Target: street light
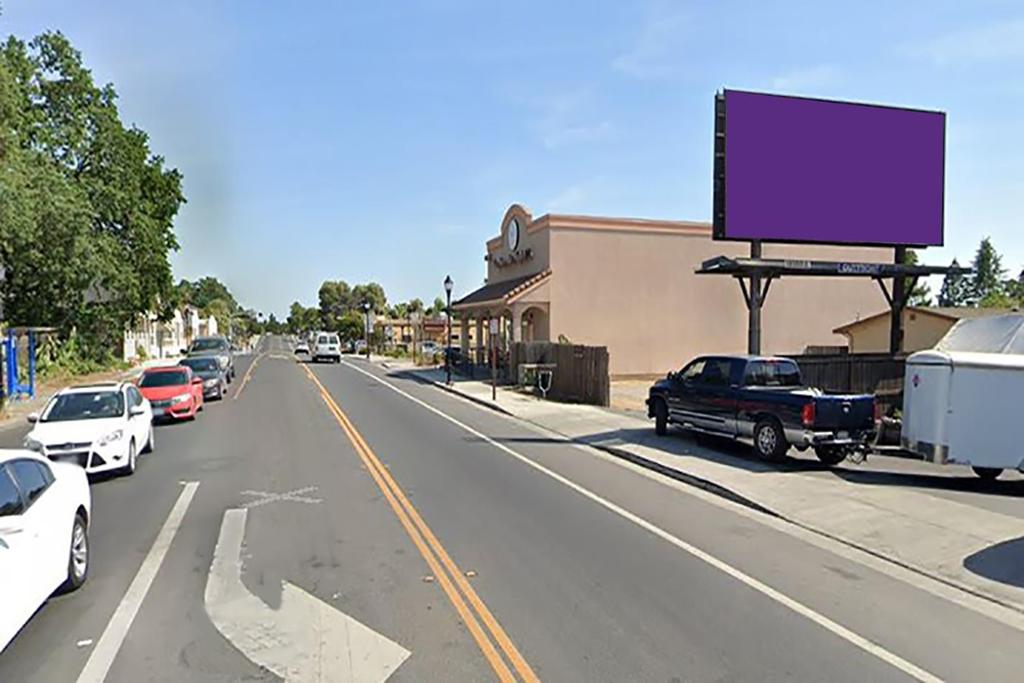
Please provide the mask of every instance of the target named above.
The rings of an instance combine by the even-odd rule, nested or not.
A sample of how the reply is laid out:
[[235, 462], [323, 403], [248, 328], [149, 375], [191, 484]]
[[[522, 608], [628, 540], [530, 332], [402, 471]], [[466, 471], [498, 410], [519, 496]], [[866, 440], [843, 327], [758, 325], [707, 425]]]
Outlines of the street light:
[[370, 362], [370, 320], [369, 315], [370, 309], [370, 305], [369, 301], [363, 301], [362, 306], [365, 316], [365, 334], [366, 356], [366, 360]]
[[443, 284], [446, 294], [446, 311], [447, 333], [447, 343], [445, 351], [446, 383], [451, 386], [451, 347], [452, 343], [451, 336], [451, 295], [453, 288], [453, 281], [447, 274]]

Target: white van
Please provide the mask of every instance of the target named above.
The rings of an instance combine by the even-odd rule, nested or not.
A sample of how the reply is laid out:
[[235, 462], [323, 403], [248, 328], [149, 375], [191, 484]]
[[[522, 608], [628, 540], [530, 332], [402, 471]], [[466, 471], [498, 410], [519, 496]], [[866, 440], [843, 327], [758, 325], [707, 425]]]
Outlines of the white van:
[[341, 358], [341, 353], [340, 340], [337, 334], [324, 332], [321, 332], [316, 335], [315, 341], [311, 348], [312, 361], [319, 362], [323, 359], [333, 362], [340, 362]]

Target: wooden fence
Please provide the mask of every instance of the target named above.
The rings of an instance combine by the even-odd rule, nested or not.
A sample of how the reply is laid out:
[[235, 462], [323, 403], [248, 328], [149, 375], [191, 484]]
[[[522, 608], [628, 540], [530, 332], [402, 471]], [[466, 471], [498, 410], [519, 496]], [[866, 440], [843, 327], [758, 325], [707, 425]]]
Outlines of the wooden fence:
[[519, 376], [519, 365], [524, 363], [551, 364], [555, 366], [548, 397], [556, 400], [606, 406], [610, 403], [609, 355], [606, 347], [597, 347], [547, 342], [518, 342], [513, 344], [510, 350], [509, 377], [514, 378]]
[[788, 356], [798, 363], [805, 384], [836, 393], [861, 393], [874, 394], [885, 410], [901, 404], [905, 362], [905, 356], [876, 353], [818, 355], [810, 354]]

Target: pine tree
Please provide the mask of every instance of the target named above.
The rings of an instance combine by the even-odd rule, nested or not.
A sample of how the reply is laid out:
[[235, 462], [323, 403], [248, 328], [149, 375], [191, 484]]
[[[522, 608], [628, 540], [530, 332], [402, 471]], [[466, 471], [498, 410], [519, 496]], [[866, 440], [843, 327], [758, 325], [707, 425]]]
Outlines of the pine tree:
[[989, 305], [1004, 298], [1003, 289], [1003, 278], [1006, 270], [1002, 267], [1001, 257], [995, 249], [989, 237], [985, 237], [980, 243], [972, 264], [973, 274], [970, 281], [970, 296], [972, 305]]
[[[950, 273], [944, 276], [943, 282], [938, 295], [938, 305], [945, 307], [955, 307], [967, 305], [970, 297], [969, 288], [970, 284], [965, 276], [959, 273]], [[960, 267], [958, 261], [955, 257], [949, 266], [956, 268]]]
[[[918, 280], [917, 284], [911, 291], [907, 300], [908, 305], [913, 306], [927, 306], [931, 305], [931, 293], [929, 285], [921, 279]], [[918, 254], [912, 249], [907, 249], [905, 253], [904, 262], [905, 265], [918, 265]], [[913, 278], [905, 278], [906, 282], [904, 287], [910, 287]]]

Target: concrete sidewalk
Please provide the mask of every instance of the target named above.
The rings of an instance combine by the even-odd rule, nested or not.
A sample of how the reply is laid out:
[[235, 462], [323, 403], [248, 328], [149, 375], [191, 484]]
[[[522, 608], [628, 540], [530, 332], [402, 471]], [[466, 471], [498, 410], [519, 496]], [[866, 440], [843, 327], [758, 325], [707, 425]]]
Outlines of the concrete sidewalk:
[[[842, 477], [847, 468], [835, 471], [838, 476], [817, 476], [828, 468], [804, 458], [779, 466], [757, 461], [742, 444], [709, 438], [712, 449], [678, 434], [657, 438], [650, 420], [593, 406], [548, 402], [509, 388], [498, 388], [498, 402], [492, 402], [490, 384], [460, 378], [450, 388], [444, 385], [444, 370], [393, 366], [389, 369], [408, 372], [434, 385], [584, 444], [591, 445], [676, 478], [751, 505], [809, 529], [1024, 612], [1024, 574], [1020, 560], [1024, 534], [1024, 518], [886, 483], [879, 485]], [[1006, 483], [1024, 494], [1024, 480]]]

